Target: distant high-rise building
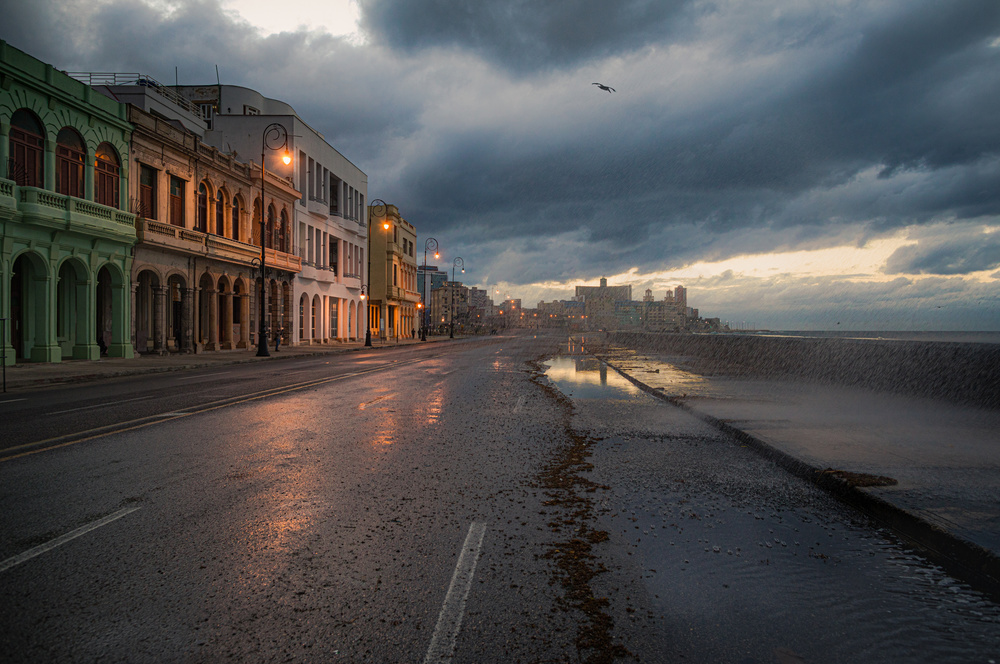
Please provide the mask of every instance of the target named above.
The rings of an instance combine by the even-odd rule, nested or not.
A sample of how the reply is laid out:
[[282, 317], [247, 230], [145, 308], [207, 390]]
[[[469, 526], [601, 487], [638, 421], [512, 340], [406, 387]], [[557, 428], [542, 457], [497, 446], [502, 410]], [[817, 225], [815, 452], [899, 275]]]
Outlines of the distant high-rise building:
[[685, 287], [678, 285], [674, 290], [674, 300], [676, 305], [682, 309], [687, 307], [687, 290]]

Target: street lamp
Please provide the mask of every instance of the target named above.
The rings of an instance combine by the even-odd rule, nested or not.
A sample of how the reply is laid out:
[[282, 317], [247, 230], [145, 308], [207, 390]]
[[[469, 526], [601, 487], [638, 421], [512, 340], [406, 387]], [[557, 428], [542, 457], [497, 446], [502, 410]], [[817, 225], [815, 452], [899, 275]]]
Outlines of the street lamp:
[[257, 356], [262, 357], [270, 356], [267, 344], [267, 332], [265, 324], [265, 314], [266, 310], [265, 293], [266, 243], [266, 225], [265, 221], [266, 207], [265, 187], [266, 182], [265, 154], [267, 149], [275, 150], [284, 149], [282, 160], [287, 166], [291, 161], [291, 156], [288, 150], [288, 138], [287, 129], [279, 123], [271, 123], [264, 130], [262, 137], [261, 172], [262, 173], [261, 190], [260, 222], [261, 256], [260, 260], [261, 274], [259, 297], [260, 303], [259, 335]]
[[[368, 285], [367, 291], [370, 296], [371, 262], [371, 219], [373, 214], [379, 216], [384, 216], [387, 211], [387, 204], [381, 199], [375, 199], [370, 202], [369, 207], [370, 211], [368, 215], [367, 231], [368, 237], [368, 271], [367, 275]], [[372, 347], [371, 337], [370, 320], [370, 307], [366, 307], [366, 324], [365, 347]], [[376, 208], [381, 208], [381, 213], [376, 212]], [[388, 230], [388, 221], [383, 225]]]
[[454, 320], [455, 316], [455, 271], [456, 267], [461, 266], [461, 271], [464, 275], [465, 270], [464, 267], [464, 261], [460, 256], [454, 259], [453, 264], [451, 292], [451, 313], [450, 338], [454, 338], [454, 328], [455, 324]]
[[[426, 238], [425, 245], [423, 265], [424, 269], [423, 276], [423, 300], [425, 308], [428, 300], [427, 293], [427, 252], [429, 248], [433, 248], [434, 252], [434, 256], [436, 260], [439, 258], [439, 246], [438, 241], [434, 238]], [[426, 342], [426, 334], [429, 323], [429, 319], [425, 320], [424, 315], [421, 318], [421, 340]], [[429, 315], [429, 311], [425, 311], [425, 317]]]

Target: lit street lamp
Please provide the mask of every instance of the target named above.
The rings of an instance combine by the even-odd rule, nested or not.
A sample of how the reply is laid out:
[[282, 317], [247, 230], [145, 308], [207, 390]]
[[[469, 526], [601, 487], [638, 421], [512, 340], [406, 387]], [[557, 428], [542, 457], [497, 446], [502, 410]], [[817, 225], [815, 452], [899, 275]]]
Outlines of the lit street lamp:
[[[368, 235], [368, 272], [367, 276], [368, 284], [367, 293], [371, 294], [370, 288], [371, 272], [371, 223], [373, 215], [382, 216], [386, 214], [387, 210], [387, 204], [381, 199], [373, 199], [369, 205], [370, 211], [368, 215], [367, 233]], [[366, 324], [365, 347], [372, 347], [371, 337], [370, 320], [370, 307], [366, 307]], [[376, 212], [376, 208], [381, 208], [381, 214]], [[388, 222], [386, 222], [383, 227], [388, 228]], [[363, 294], [366, 289], [363, 288]]]
[[456, 267], [461, 266], [461, 271], [464, 275], [465, 270], [464, 267], [464, 260], [460, 257], [456, 257], [453, 262], [451, 293], [451, 313], [450, 338], [454, 338], [455, 316], [455, 271]]
[[288, 150], [288, 136], [286, 128], [279, 123], [272, 123], [265, 128], [262, 137], [261, 172], [262, 175], [261, 186], [260, 228], [261, 254], [260, 261], [261, 276], [259, 296], [260, 303], [259, 314], [259, 332], [257, 356], [265, 357], [270, 355], [267, 344], [267, 330], [265, 324], [266, 303], [265, 299], [266, 237], [266, 225], [265, 221], [266, 207], [265, 187], [266, 182], [265, 154], [267, 149], [275, 150], [284, 149], [282, 160], [286, 165], [291, 164], [291, 155]]

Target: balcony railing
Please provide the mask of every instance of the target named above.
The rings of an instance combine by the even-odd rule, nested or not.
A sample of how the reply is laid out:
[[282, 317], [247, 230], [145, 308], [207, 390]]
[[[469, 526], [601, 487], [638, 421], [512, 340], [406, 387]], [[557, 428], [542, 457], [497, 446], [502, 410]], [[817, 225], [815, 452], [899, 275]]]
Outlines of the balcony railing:
[[178, 106], [200, 117], [200, 109], [191, 101], [147, 75], [136, 73], [71, 72], [70, 72], [67, 75], [92, 87], [103, 86], [140, 86], [151, 90]]
[[[240, 264], [249, 264], [260, 257], [260, 250], [259, 246], [238, 241], [233, 239], [176, 226], [155, 220], [139, 219], [136, 223], [137, 234], [140, 242], [168, 246], [173, 249], [195, 254], [206, 255], [217, 259]], [[265, 252], [267, 267], [286, 271], [299, 272], [302, 266], [301, 259], [296, 256], [268, 248]]]
[[16, 187], [17, 194], [15, 195], [15, 185], [7, 180], [8, 185], [0, 189], [0, 194], [6, 195], [8, 190], [10, 196], [16, 198], [20, 206], [30, 206], [51, 210], [61, 220], [72, 224], [74, 215], [80, 215], [109, 222], [116, 231], [126, 231], [131, 232], [135, 222], [134, 214], [86, 200], [52, 192], [48, 190], [34, 187]]

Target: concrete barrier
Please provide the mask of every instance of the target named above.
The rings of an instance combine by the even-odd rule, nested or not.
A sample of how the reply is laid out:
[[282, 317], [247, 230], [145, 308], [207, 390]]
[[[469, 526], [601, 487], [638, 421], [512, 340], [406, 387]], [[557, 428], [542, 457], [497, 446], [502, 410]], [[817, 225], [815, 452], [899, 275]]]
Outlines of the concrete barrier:
[[992, 408], [1000, 407], [1000, 344], [870, 339], [773, 337], [750, 335], [703, 335], [666, 333], [614, 332], [609, 335], [609, 342], [645, 353], [654, 353], [683, 368], [701, 374], [766, 379], [795, 379], [861, 387], [884, 391], [934, 398]]

